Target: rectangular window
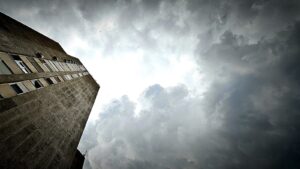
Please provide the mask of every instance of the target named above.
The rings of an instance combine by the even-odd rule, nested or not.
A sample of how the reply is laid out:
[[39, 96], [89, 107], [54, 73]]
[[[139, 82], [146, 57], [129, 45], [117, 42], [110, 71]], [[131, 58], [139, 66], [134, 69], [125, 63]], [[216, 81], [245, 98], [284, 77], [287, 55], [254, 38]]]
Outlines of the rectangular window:
[[75, 74], [70, 75], [74, 78], [78, 78], [78, 76], [79, 75]]
[[18, 85], [18, 84], [13, 83], [15, 84], [10, 84], [10, 85], [14, 91], [18, 94], [22, 94], [23, 92], [23, 91]]
[[72, 64], [68, 63], [67, 64], [67, 65], [71, 71], [75, 71], [74, 70], [72, 66]]
[[31, 64], [35, 67], [38, 72], [45, 72], [43, 70], [39, 65], [32, 57], [29, 57], [27, 58]]
[[65, 71], [70, 71], [70, 70], [66, 63], [62, 63], [64, 67], [63, 67]]
[[40, 81], [35, 79], [36, 80], [31, 80], [32, 83], [37, 89], [43, 87], [43, 86]]
[[84, 66], [80, 65], [79, 68], [80, 66], [80, 70], [84, 71], [85, 70]]
[[18, 55], [11, 55], [18, 66], [20, 68], [21, 68], [22, 71], [27, 74], [32, 72], [30, 70], [26, 65], [21, 59]]
[[64, 75], [65, 79], [67, 80], [71, 80], [73, 78], [69, 75]]
[[47, 63], [43, 62], [42, 63], [43, 65], [48, 68], [49, 71], [53, 71], [49, 65]]
[[74, 64], [74, 65], [76, 69], [76, 71], [79, 71], [79, 68], [77, 64]]
[[29, 91], [27, 87], [21, 82], [17, 82], [16, 84], [22, 89], [23, 93], [25, 93]]
[[63, 62], [57, 62], [57, 63], [62, 69], [62, 71], [66, 71], [62, 63]]
[[3, 60], [0, 59], [0, 74], [12, 74], [12, 72]]
[[52, 71], [58, 71], [58, 69], [52, 64], [54, 63], [52, 63], [48, 60], [44, 60], [50, 68]]
[[41, 62], [48, 70], [53, 72], [54, 71], [52, 67], [51, 67], [47, 61], [47, 60], [40, 59]]
[[55, 83], [49, 78], [46, 78], [46, 80], [50, 85]]
[[64, 82], [64, 80], [61, 76], [57, 76], [57, 78], [61, 81], [59, 82]]
[[27, 67], [23, 61], [15, 60], [15, 61], [19, 67], [20, 67], [23, 72], [27, 74], [32, 72], [27, 68]]
[[54, 77], [57, 82], [61, 82], [61, 81], [58, 77]]
[[42, 68], [43, 72], [51, 72], [51, 70], [49, 70], [47, 66], [44, 65], [44, 60], [36, 58], [33, 58], [38, 65]]
[[55, 61], [52, 61], [59, 70], [60, 71], [64, 71], [62, 67], [60, 66], [59, 62]]

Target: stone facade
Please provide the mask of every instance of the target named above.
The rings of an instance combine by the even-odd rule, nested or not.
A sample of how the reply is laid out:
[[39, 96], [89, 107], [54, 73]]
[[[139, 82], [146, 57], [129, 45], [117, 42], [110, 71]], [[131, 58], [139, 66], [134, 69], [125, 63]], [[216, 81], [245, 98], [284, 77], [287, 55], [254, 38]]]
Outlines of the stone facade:
[[[67, 55], [63, 50], [58, 43], [38, 33], [18, 22], [0, 13], [0, 23], [5, 25], [0, 26], [0, 61], [5, 62], [7, 68], [11, 70], [11, 74], [0, 74], [0, 168], [7, 169], [69, 169], [75, 156], [78, 144], [87, 120], [100, 87], [85, 68], [81, 69], [83, 66], [77, 58]], [[31, 73], [23, 73], [12, 58], [13, 54], [18, 54]], [[55, 53], [55, 64], [59, 64], [58, 66], [42, 63], [43, 59], [35, 57], [36, 52], [47, 55], [42, 58], [53, 59]], [[18, 84], [22, 92], [20, 93], [14, 88], [13, 84]], [[22, 31], [22, 35], [14, 34], [14, 30]], [[32, 36], [33, 41], [24, 38]], [[37, 87], [36, 79], [41, 87]], [[72, 60], [72, 65], [66, 63]], [[19, 41], [15, 43], [19, 36]], [[54, 67], [60, 69], [54, 70]], [[73, 70], [72, 66], [76, 66]]]

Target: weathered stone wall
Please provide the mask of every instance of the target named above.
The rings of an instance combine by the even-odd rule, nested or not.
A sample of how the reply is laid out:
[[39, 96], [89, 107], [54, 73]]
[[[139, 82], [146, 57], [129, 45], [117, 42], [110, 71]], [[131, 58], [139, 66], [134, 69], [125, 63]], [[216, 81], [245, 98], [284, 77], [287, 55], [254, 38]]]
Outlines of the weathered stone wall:
[[37, 168], [42, 169], [68, 169], [71, 164], [88, 117], [99, 89], [98, 85], [90, 75], [88, 75], [68, 81], [63, 82], [20, 95], [0, 100], [0, 168], [7, 169], [11, 168], [16, 169], [33, 169]]

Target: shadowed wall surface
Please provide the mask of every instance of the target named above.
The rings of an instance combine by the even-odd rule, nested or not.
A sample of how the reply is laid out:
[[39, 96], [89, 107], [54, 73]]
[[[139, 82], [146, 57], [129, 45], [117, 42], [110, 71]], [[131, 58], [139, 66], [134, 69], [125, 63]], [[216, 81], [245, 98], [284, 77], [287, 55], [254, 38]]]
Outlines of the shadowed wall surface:
[[74, 158], [70, 169], [82, 169], [84, 163], [85, 157], [81, 154], [79, 150], [77, 150]]

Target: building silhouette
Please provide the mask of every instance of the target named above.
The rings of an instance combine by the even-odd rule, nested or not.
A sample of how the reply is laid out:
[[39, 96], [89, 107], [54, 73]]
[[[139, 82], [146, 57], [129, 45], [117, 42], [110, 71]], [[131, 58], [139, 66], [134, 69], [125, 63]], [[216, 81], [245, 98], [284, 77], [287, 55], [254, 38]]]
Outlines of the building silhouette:
[[73, 168], [76, 163], [82, 165], [82, 159], [76, 150], [84, 128], [99, 89], [99, 86], [86, 69], [78, 59], [67, 54], [59, 44], [53, 40], [41, 34], [4, 14], [0, 13], [0, 169], [69, 169], [73, 162]]

